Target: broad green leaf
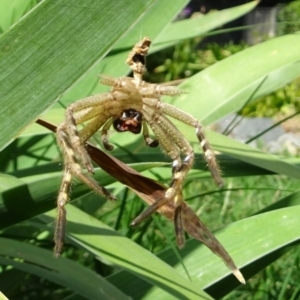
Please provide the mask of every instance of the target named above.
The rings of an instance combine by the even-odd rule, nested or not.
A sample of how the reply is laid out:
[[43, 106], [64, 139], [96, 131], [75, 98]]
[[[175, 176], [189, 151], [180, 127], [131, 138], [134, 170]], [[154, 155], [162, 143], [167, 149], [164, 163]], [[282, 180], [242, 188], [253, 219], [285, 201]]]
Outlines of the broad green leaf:
[[[18, 172], [19, 176], [30, 176], [19, 179], [13, 176], [2, 174], [1, 176], [0, 211], [0, 227], [3, 228], [20, 222], [50, 209], [54, 208], [57, 195], [61, 180], [62, 172], [56, 170], [61, 168], [58, 164], [48, 165]], [[225, 158], [222, 160], [224, 168], [224, 174], [228, 176], [266, 174], [265, 170], [258, 167], [256, 168], [249, 164], [242, 163], [236, 160], [228, 159]], [[210, 174], [206, 171], [206, 166], [201, 157], [196, 157], [197, 162], [196, 166], [198, 169], [191, 171], [188, 180], [197, 179], [204, 177], [210, 177]], [[91, 191], [88, 187], [75, 180], [73, 184], [71, 199], [75, 199]], [[154, 170], [153, 168], [153, 172], [144, 175], [156, 179], [158, 178], [152, 174], [159, 174], [161, 180], [169, 181], [171, 174], [171, 167], [167, 166], [166, 168]], [[95, 179], [105, 186], [115, 181], [115, 180], [99, 169], [95, 171]], [[164, 164], [163, 161], [159, 163], [143, 163], [130, 165], [139, 172]], [[244, 171], [238, 175], [236, 170]], [[21, 211], [19, 207], [25, 207]]]
[[128, 297], [102, 277], [91, 270], [77, 263], [65, 258], [58, 259], [53, 257], [53, 255], [50, 251], [28, 244], [4, 238], [0, 238], [1, 247], [0, 252], [0, 263], [4, 265], [8, 265], [18, 269], [52, 281], [64, 287], [66, 287], [88, 299], [128, 299]]
[[153, 52], [167, 47], [175, 44], [175, 41], [191, 38], [199, 36], [204, 35], [210, 31], [219, 27], [244, 15], [250, 11], [255, 8], [259, 1], [253, 1], [246, 4], [241, 5], [218, 11], [213, 11], [199, 17], [195, 16], [195, 17], [180, 21], [181, 22], [170, 23], [156, 40], [152, 50]]
[[[217, 155], [217, 159], [220, 164], [222, 173], [222, 177], [233, 177], [250, 176], [265, 175], [276, 174], [274, 166], [273, 168], [269, 163], [270, 170], [261, 166], [257, 163], [258, 164], [252, 164], [252, 160], [250, 158], [247, 162], [237, 158], [232, 157], [234, 156], [222, 155]], [[169, 181], [170, 177], [171, 160], [166, 157], [163, 153], [154, 153], [156, 154], [141, 152], [143, 153], [136, 154], [132, 157], [123, 153], [115, 156], [122, 161], [128, 163], [132, 163], [133, 161], [162, 162], [169, 163], [163, 168], [168, 170], [167, 177], [160, 173], [164, 171], [160, 168], [159, 174], [165, 179]], [[207, 165], [204, 159], [202, 154], [195, 154], [195, 163], [192, 170], [188, 174], [188, 178], [191, 178], [191, 174], [195, 178], [211, 178], [211, 175], [207, 169]], [[291, 159], [285, 158], [283, 166], [289, 169], [291, 166], [300, 167], [300, 159]], [[273, 163], [281, 165], [281, 160], [271, 156]], [[144, 175], [150, 173], [148, 172], [143, 172]], [[262, 155], [266, 154], [262, 152], [258, 153]], [[293, 167], [293, 171], [295, 170]]]
[[45, 110], [88, 69], [98, 60], [106, 54], [112, 46], [145, 12], [156, 0], [137, 0], [111, 1], [107, 0], [97, 1], [88, 0], [80, 5], [74, 0], [70, 0], [67, 5], [57, 0], [53, 1], [45, 0], [22, 19], [0, 38], [0, 67], [2, 71], [0, 75], [0, 93], [1, 105], [0, 112], [1, 132], [0, 136], [1, 148], [17, 136], [22, 128], [33, 120]]
[[[65, 108], [53, 107], [52, 108], [46, 111], [41, 117], [41, 119], [45, 120], [50, 123], [53, 124], [57, 125], [61, 122], [63, 121], [65, 110]], [[37, 135], [48, 133], [50, 133], [49, 129], [46, 128], [36, 123], [34, 123], [25, 127], [24, 131], [21, 133], [20, 137], [24, 137], [28, 136]]]
[[[216, 236], [222, 243], [235, 260], [239, 266], [243, 266], [240, 270], [248, 279], [267, 265], [282, 255], [287, 247], [293, 243], [300, 241], [300, 234], [298, 229], [300, 225], [299, 212], [300, 214], [300, 206], [295, 206], [274, 211], [245, 219], [231, 224], [217, 231]], [[234, 289], [239, 284], [232, 275], [228, 275], [228, 271], [216, 257], [205, 247], [199, 244], [194, 240], [188, 240], [184, 249], [180, 251], [180, 255], [193, 283], [198, 285], [199, 288], [206, 289], [213, 297], [218, 299]], [[109, 281], [135, 299], [143, 295], [143, 299], [166, 299], [166, 293], [143, 282], [133, 275], [124, 270], [109, 277]], [[184, 276], [186, 271], [182, 267], [172, 249], [167, 249], [157, 256], [172, 266]], [[130, 286], [134, 283], [138, 287], [134, 290], [130, 290]]]
[[0, 299], [3, 300], [9, 300], [1, 291], [0, 294]]
[[[230, 163], [231, 159], [242, 161], [268, 171], [289, 176], [295, 178], [300, 178], [300, 167], [295, 160], [282, 159], [281, 157], [269, 154], [263, 151], [218, 133], [206, 130], [207, 137], [213, 149], [218, 151], [226, 155], [221, 157], [222, 171], [224, 162], [224, 174], [228, 176], [235, 176], [233, 173], [237, 170], [230, 170]], [[160, 149], [150, 149], [144, 145], [144, 141], [142, 139], [135, 141], [136, 137], [128, 135], [112, 134], [111, 138], [112, 144], [117, 145], [114, 155], [120, 159], [128, 162], [134, 157], [135, 161], [149, 161], [153, 160], [160, 161], [172, 161], [169, 159], [163, 159], [161, 154], [159, 154]], [[192, 144], [196, 153], [201, 153], [202, 151], [193, 129], [185, 126], [180, 126], [178, 121], [175, 124]], [[196, 159], [196, 167], [198, 168], [197, 162], [202, 163], [202, 159], [200, 154]], [[200, 168], [205, 170], [205, 166], [203, 164]], [[154, 158], [151, 158], [152, 154]], [[127, 155], [130, 158], [126, 158]], [[230, 157], [229, 159], [225, 156]]]
[[[42, 107], [47, 108], [58, 96], [66, 103], [83, 97], [91, 91], [100, 87], [97, 82], [96, 74], [101, 73], [114, 74], [119, 72], [123, 74], [129, 69], [123, 62], [133, 44], [137, 42], [141, 36], [148, 35], [156, 42], [167, 37], [168, 28], [175, 28], [170, 25], [163, 29], [187, 1], [175, 0], [171, 8], [168, 0], [148, 1], [148, 6], [143, 1], [145, 10], [140, 9], [137, 2], [133, 3], [127, 0], [120, 3], [110, 3], [111, 6], [126, 4], [129, 12], [131, 8], [136, 14], [130, 21], [113, 17], [109, 22], [103, 23], [101, 29], [94, 27], [102, 22], [98, 19], [91, 22], [78, 20], [73, 12], [80, 12], [80, 7], [72, 8], [73, 0], [72, 0], [66, 17], [69, 21], [64, 36], [69, 37], [65, 45], [59, 40], [58, 27], [54, 27], [53, 40], [42, 39], [45, 44], [34, 43], [30, 46], [38, 48], [35, 53], [38, 58], [29, 56], [30, 41], [36, 41], [41, 29], [37, 27], [36, 36], [28, 28], [28, 34], [32, 36], [28, 42], [21, 33], [21, 41], [25, 41], [24, 53], [11, 51], [12, 54], [18, 54], [16, 61], [25, 57], [24, 64], [31, 61], [36, 67], [29, 70], [41, 70], [41, 77], [37, 78], [29, 72], [23, 77], [17, 73], [16, 78], [10, 77], [12, 87], [13, 79], [16, 87], [23, 86], [25, 93], [24, 102], [20, 90], [18, 99], [11, 99], [9, 108], [15, 105], [17, 114], [5, 111], [7, 102], [2, 107], [4, 118], [0, 116], [7, 134], [12, 135], [7, 139], [12, 139], [21, 128], [39, 114]], [[181, 98], [173, 99], [174, 103], [185, 110], [192, 112], [197, 118], [207, 124], [239, 108], [245, 101], [270, 92], [285, 84], [299, 74], [299, 56], [293, 48], [283, 44], [293, 43], [296, 48], [299, 43], [294, 35], [267, 42], [244, 51], [237, 58], [225, 63], [218, 68], [219, 63], [212, 67], [212, 71], [207, 70], [197, 75], [197, 80], [191, 79], [182, 86], [191, 93], [183, 102]], [[198, 247], [204, 249], [195, 241], [189, 241], [186, 248], [182, 252], [193, 270], [194, 265], [196, 270], [192, 272], [193, 284], [185, 279], [186, 273], [180, 276], [175, 272], [176, 281], [170, 283], [167, 279], [174, 277], [174, 272], [170, 267], [165, 270], [163, 281], [159, 278], [160, 272], [166, 266], [156, 261], [153, 266], [158, 266], [156, 272], [150, 274], [151, 270], [139, 270], [145, 263], [139, 256], [137, 265], [130, 266], [130, 250], [133, 249], [133, 256], [140, 250], [129, 244], [129, 248], [124, 247], [129, 252], [124, 254], [126, 261], [114, 256], [116, 247], [113, 243], [116, 239], [125, 239], [115, 235], [114, 231], [70, 206], [68, 208], [69, 229], [76, 234], [70, 237], [78, 244], [94, 253], [133, 272], [123, 276], [128, 285], [123, 288], [129, 290], [130, 295], [146, 295], [145, 298], [163, 299], [173, 297], [180, 298], [185, 294], [188, 299], [198, 297], [198, 285], [202, 288], [229, 273], [219, 260], [215, 265], [216, 258], [206, 250], [199, 254]], [[273, 212], [262, 215], [266, 219], [247, 219], [240, 222], [249, 222], [249, 226], [242, 223], [236, 223], [220, 232], [221, 242], [225, 241], [224, 245], [236, 261], [241, 265], [254, 260], [244, 271], [247, 277], [251, 276], [285, 251], [293, 239], [291, 235], [284, 236], [285, 232], [277, 230], [276, 224], [284, 226], [283, 222], [270, 218]], [[3, 228], [54, 207], [61, 176], [61, 172], [46, 174], [57, 170], [57, 166], [50, 171], [44, 168], [45, 175], [41, 176], [42, 168], [32, 168], [30, 172], [36, 172], [36, 176], [31, 176], [20, 180], [14, 177], [3, 177], [3, 183], [1, 187], [1, 217]], [[235, 157], [228, 160], [222, 156], [224, 163], [224, 175], [231, 176], [241, 171], [245, 174], [277, 172], [298, 178], [299, 170], [295, 163], [284, 162], [278, 158], [264, 154], [247, 146], [217, 134], [207, 134], [214, 147], [222, 152]], [[166, 162], [160, 155], [156, 161], [154, 156], [159, 152], [154, 152], [150, 149], [145, 147], [141, 138], [137, 148], [135, 140], [131, 145], [127, 135], [116, 135], [112, 142], [124, 151], [112, 153], [118, 157], [125, 156], [129, 160], [137, 161], [132, 157], [128, 157], [129, 153], [136, 155], [135, 159], [142, 161], [150, 161], [153, 154], [152, 161]], [[262, 239], [257, 229], [259, 225], [263, 227], [262, 233], [268, 234], [267, 227], [274, 229], [272, 237], [278, 234], [291, 241], [279, 240], [264, 248], [254, 238]], [[238, 284], [235, 280], [231, 278], [211, 286], [210, 292], [215, 297], [219, 297], [231, 290]], [[55, 70], [49, 62], [49, 72], [42, 69], [38, 63], [41, 57], [39, 53], [40, 49], [45, 52], [43, 55], [49, 54], [46, 58], [53, 59]], [[23, 21], [26, 25], [27, 18], [32, 17], [31, 12], [27, 17], [0, 39], [0, 44], [12, 37], [16, 30], [22, 28]], [[198, 177], [200, 173], [205, 176], [208, 172], [199, 172], [198, 168], [202, 170], [205, 166], [197, 155], [195, 170], [190, 172], [190, 179]], [[48, 29], [52, 23], [61, 17], [60, 13], [43, 15], [43, 23]], [[206, 25], [213, 29], [213, 21], [220, 23], [225, 15], [225, 11], [216, 13]], [[187, 135], [183, 125], [179, 129], [193, 142], [199, 152], [199, 146], [194, 136], [194, 129], [190, 128]], [[86, 73], [92, 74], [88, 70], [93, 71], [92, 80], [86, 85], [76, 85]], [[35, 10], [58, 6], [58, 2], [46, 0]], [[88, 192], [88, 188], [80, 184], [74, 187], [74, 196]], [[177, 33], [183, 29], [188, 37], [193, 21], [181, 23], [181, 29]], [[29, 91], [27, 77], [38, 83], [37, 92], [33, 89]], [[82, 23], [89, 27], [82, 29], [87, 36], [70, 30], [69, 23], [80, 31]], [[100, 67], [92, 68], [111, 48], [113, 49]], [[169, 165], [159, 175], [169, 179], [171, 174]], [[205, 108], [197, 105], [199, 110], [194, 109], [196, 100], [205, 99]], [[178, 264], [172, 251], [170, 258], [164, 258], [173, 265]], [[112, 182], [110, 178], [103, 177], [103, 173], [99, 172], [99, 182]], [[14, 126], [7, 129], [7, 116], [11, 116], [8, 124], [17, 123], [17, 131], [13, 131]], [[188, 295], [183, 286], [177, 286], [179, 281], [182, 284], [192, 285]], [[240, 7], [240, 11], [250, 9], [255, 3], [250, 3]], [[233, 17], [233, 11], [238, 15], [238, 8], [227, 11], [229, 19]], [[293, 203], [297, 203], [297, 194], [289, 196]], [[55, 125], [60, 121], [59, 117], [53, 112]], [[13, 62], [12, 66], [18, 71], [23, 68]], [[137, 272], [143, 280], [136, 277], [133, 281], [131, 276]], [[127, 32], [128, 26], [124, 25], [125, 21], [134, 25]], [[249, 236], [255, 240], [253, 246], [249, 246]], [[54, 211], [50, 218], [46, 218], [47, 222], [53, 222]], [[20, 207], [28, 208], [29, 213], [20, 211]], [[108, 235], [97, 238], [98, 231]], [[161, 288], [153, 288], [152, 285], [159, 282]], [[78, 51], [83, 56], [78, 61]], [[121, 240], [119, 248], [123, 246], [125, 241]], [[68, 56], [66, 55], [71, 49], [75, 50]], [[70, 87], [70, 95], [64, 92]], [[232, 161], [236, 162], [230, 170], [230, 165]], [[2, 62], [2, 55], [0, 51], [0, 67]], [[47, 65], [48, 61], [44, 60], [42, 66]], [[11, 220], [8, 218], [12, 210], [13, 212]], [[81, 41], [88, 41], [91, 43], [82, 43], [78, 46]], [[197, 27], [191, 34], [197, 34]], [[28, 176], [27, 169], [22, 176]], [[122, 23], [114, 27], [114, 22]], [[290, 219], [290, 211], [285, 215]], [[202, 277], [202, 267], [206, 272]], [[299, 238], [294, 236], [294, 240], [298, 242]], [[69, 18], [69, 14], [73, 14], [74, 18]], [[117, 281], [117, 285], [122, 286], [121, 282]], [[137, 17], [144, 15], [136, 22]], [[113, 30], [122, 27], [118, 32]], [[77, 224], [78, 219], [83, 227]], [[20, 124], [16, 120], [20, 116]], [[162, 289], [169, 291], [169, 293], [163, 292]], [[60, 60], [60, 54], [65, 59]], [[77, 66], [77, 60], [82, 66]], [[298, 223], [292, 223], [297, 228]], [[89, 7], [82, 6], [88, 11]], [[99, 19], [105, 18], [100, 14]], [[285, 230], [293, 227], [286, 226]], [[18, 47], [18, 40], [14, 40]], [[49, 57], [53, 48], [53, 55]], [[292, 218], [294, 218], [293, 211], [291, 211]], [[267, 254], [263, 250], [270, 250]], [[44, 76], [48, 76], [46, 82]], [[165, 15], [166, 21], [162, 20]], [[109, 241], [108, 247], [105, 242]], [[146, 150], [140, 152], [141, 148]], [[73, 48], [73, 38], [75, 43]], [[55, 43], [60, 44], [60, 48]], [[171, 269], [173, 273], [170, 277]], [[197, 280], [201, 280], [200, 285]], [[86, 57], [89, 52], [90, 56]], [[179, 268], [180, 272], [184, 271]]]
[[6, 174], [0, 174], [0, 179], [1, 177], [0, 184], [0, 192], [6, 191], [7, 190], [11, 188], [13, 188], [21, 184], [23, 184], [22, 180], [19, 179], [13, 176]]
[[[106, 225], [75, 207], [68, 204], [68, 222], [67, 229], [69, 238], [82, 247], [97, 256], [135, 274], [155, 286], [180, 299], [211, 299], [208, 295], [201, 291], [198, 285], [195, 285], [183, 276], [181, 276], [172, 268], [163, 262], [150, 252], [139, 246], [129, 239], [121, 235]], [[52, 223], [57, 211], [53, 210], [40, 217], [47, 224]]]
[[56, 143], [55, 135], [51, 134], [41, 134], [39, 135], [35, 135], [19, 138], [11, 143], [11, 144], [1, 151], [0, 162], [1, 170], [7, 172], [13, 172], [17, 170], [25, 169], [44, 164], [48, 161], [56, 161], [59, 156], [58, 150], [58, 146]]
[[267, 212], [274, 210], [283, 208], [288, 207], [300, 205], [300, 191], [296, 191], [298, 192], [293, 193], [272, 204], [257, 212], [256, 214], [259, 214]]
[[292, 34], [273, 39], [246, 49], [215, 64], [187, 80], [179, 87], [189, 92], [177, 98], [173, 98], [170, 102], [176, 106], [186, 111], [191, 113], [201, 121], [204, 126], [216, 121], [227, 114], [234, 112], [241, 108], [246, 101], [252, 100], [276, 90], [285, 85], [300, 74], [300, 53], [298, 50], [300, 46], [300, 34]]
[[210, 132], [209, 139], [214, 148], [225, 154], [229, 155], [243, 161], [257, 166], [276, 173], [289, 176], [295, 178], [300, 178], [300, 167], [295, 165], [290, 164], [281, 158], [264, 152], [258, 149], [254, 148], [230, 138], [224, 136], [220, 134], [214, 132]]
[[[295, 164], [295, 160], [284, 160], [280, 157], [275, 156], [262, 151], [223, 135], [212, 131], [207, 131], [206, 134], [209, 141], [214, 150], [220, 151], [221, 153], [234, 158], [235, 159], [248, 163], [275, 173], [286, 175], [295, 178], [300, 178], [300, 166]], [[139, 153], [144, 153], [145, 160], [148, 154], [151, 158], [151, 152], [159, 151], [146, 148], [143, 144], [143, 141], [133, 144], [135, 146], [129, 146], [124, 142], [126, 146], [121, 148], [122, 143], [119, 137], [117, 142], [121, 142], [116, 151], [116, 156], [120, 158], [124, 157], [130, 153], [139, 159]], [[193, 145], [196, 153], [201, 152], [199, 144], [193, 129], [187, 130], [182, 130], [184, 135]], [[230, 165], [226, 164], [226, 157], [224, 158], [224, 166], [230, 168]], [[226, 168], [224, 172], [226, 175]], [[198, 157], [196, 161], [198, 161]]]
[[36, 0], [25, 0], [21, 1], [17, 0], [9, 0], [11, 1], [4, 0], [0, 0], [0, 33], [6, 31], [16, 22], [30, 9], [39, 1]]

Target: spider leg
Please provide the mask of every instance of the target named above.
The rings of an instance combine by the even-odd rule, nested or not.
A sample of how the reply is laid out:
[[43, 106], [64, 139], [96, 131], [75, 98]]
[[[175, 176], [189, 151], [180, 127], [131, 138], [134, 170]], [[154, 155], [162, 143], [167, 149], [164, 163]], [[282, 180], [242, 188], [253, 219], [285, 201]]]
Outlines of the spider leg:
[[[108, 118], [104, 112], [110, 111], [109, 109], [114, 103], [114, 93], [107, 93], [93, 96], [80, 100], [72, 104], [66, 109], [65, 116], [65, 121], [64, 123], [66, 127], [71, 145], [74, 150], [79, 156], [79, 158], [82, 163], [90, 173], [93, 173], [93, 167], [90, 158], [85, 149], [84, 145], [88, 138], [94, 134], [103, 124]], [[91, 122], [82, 130], [81, 137], [78, 132], [77, 125], [89, 120], [94, 117], [96, 118]], [[94, 120], [98, 118], [98, 122]], [[85, 113], [81, 113], [82, 110]]]
[[[154, 124], [158, 124], [159, 120], [153, 120], [152, 115], [145, 112], [144, 116], [154, 133], [157, 138], [160, 142], [160, 144], [169, 157], [173, 160], [173, 173], [180, 168], [181, 161], [180, 158], [180, 151], [177, 146], [173, 143], [172, 139], [169, 139], [167, 134], [164, 129], [160, 126], [154, 126]], [[131, 222], [133, 226], [137, 224], [149, 216], [157, 210], [167, 202], [171, 200], [166, 193], [166, 196], [160, 199], [153, 204], [147, 207], [145, 211], [144, 211]], [[159, 116], [159, 119], [165, 118], [163, 116]]]
[[146, 122], [144, 119], [142, 123], [143, 127], [143, 135], [145, 142], [147, 145], [148, 146], [154, 148], [158, 146], [159, 144], [159, 143], [158, 139], [154, 139], [154, 140], [150, 138], [149, 133], [148, 127]]
[[62, 251], [64, 238], [65, 234], [66, 214], [65, 206], [68, 201], [68, 192], [69, 194], [72, 178], [73, 176], [77, 177], [79, 180], [88, 186], [92, 189], [98, 194], [107, 198], [111, 200], [116, 200], [115, 196], [113, 195], [107, 190], [99, 185], [94, 179], [87, 175], [83, 173], [82, 168], [78, 162], [74, 151], [71, 144], [69, 136], [64, 123], [61, 123], [57, 128], [57, 139], [58, 143], [64, 154], [64, 174], [57, 201], [58, 213], [55, 232], [55, 248], [54, 250], [55, 256], [59, 256]]
[[182, 189], [183, 183], [187, 174], [191, 168], [193, 164], [194, 160], [194, 151], [185, 138], [171, 122], [165, 117], [162, 115], [158, 117], [158, 122], [153, 124], [153, 128], [157, 127], [161, 127], [167, 134], [178, 148], [185, 156], [185, 157], [182, 163], [179, 156], [173, 160], [173, 172], [172, 181], [170, 185], [165, 194], [165, 198], [169, 200], [167, 201], [173, 200], [175, 205], [174, 220], [174, 224], [177, 244], [181, 249], [184, 245], [185, 240], [184, 237], [184, 232], [182, 218], [182, 205], [184, 201], [182, 193]]
[[[184, 201], [183, 200], [181, 189], [182, 183], [193, 162], [194, 155], [192, 149], [184, 138], [171, 122], [161, 115], [155, 113], [155, 106], [149, 109], [145, 110], [145, 106], [143, 106], [143, 113], [147, 122], [155, 134], [162, 147], [173, 160], [173, 179], [170, 188], [165, 192], [165, 197], [159, 200], [151, 206], [147, 208], [144, 212], [133, 221], [132, 225], [137, 223], [158, 209], [168, 201], [173, 200], [175, 204], [175, 215], [174, 219], [176, 236], [178, 245], [182, 247], [184, 243], [183, 227], [181, 206]], [[139, 43], [137, 43], [128, 57], [127, 62], [132, 70], [136, 85], [139, 86], [139, 91], [143, 98], [148, 96], [152, 97], [156, 95], [177, 95], [185, 92], [176, 88], [167, 86], [165, 87], [148, 84], [142, 87], [142, 75], [146, 72], [145, 63], [145, 58], [148, 52], [149, 47], [151, 43], [150, 39], [145, 38]], [[180, 165], [180, 151], [190, 153], [185, 160], [183, 165]], [[154, 142], [149, 143], [148, 136], [148, 128], [143, 125], [143, 132], [146, 143], [150, 146]], [[175, 139], [174, 143], [171, 139]], [[188, 168], [185, 167], [187, 164]]]
[[101, 140], [104, 147], [107, 151], [112, 151], [114, 148], [114, 146], [109, 143], [108, 138], [108, 131], [112, 124], [114, 120], [114, 118], [110, 118], [105, 124], [102, 128], [101, 135]]
[[182, 206], [178, 206], [175, 208], [174, 215], [174, 222], [176, 241], [177, 245], [182, 249], [185, 243], [184, 233], [183, 220]]
[[57, 139], [60, 146], [64, 153], [65, 159], [64, 163], [69, 169], [71, 173], [81, 181], [92, 189], [98, 194], [102, 196], [104, 196], [111, 200], [115, 200], [116, 198], [103, 187], [99, 186], [97, 182], [91, 177], [88, 175], [83, 173], [82, 168], [78, 162], [74, 151], [70, 143], [69, 138], [65, 132], [58, 128], [57, 133]]
[[[192, 166], [194, 159], [194, 151], [184, 137], [168, 119], [162, 115], [156, 114], [154, 110], [149, 113], [150, 109], [144, 112], [145, 118], [160, 142], [162, 147], [168, 155], [173, 161], [173, 174], [172, 181], [164, 196], [151, 206], [150, 206], [130, 224], [135, 225], [147, 217], [167, 202], [172, 201], [175, 206], [175, 212], [174, 223], [177, 242], [180, 248], [184, 243], [184, 232], [182, 222], [181, 206], [184, 202], [182, 194], [182, 185], [188, 172]], [[180, 155], [181, 151], [185, 156], [184, 160], [181, 164]]]
[[57, 202], [57, 211], [58, 209], [57, 218], [54, 239], [55, 243], [54, 254], [57, 257], [59, 257], [62, 251], [64, 242], [65, 233], [66, 217], [66, 213], [65, 206], [68, 201], [68, 192], [69, 194], [72, 179], [72, 175], [69, 168], [65, 165], [64, 170], [62, 183], [60, 188], [58, 197]]
[[[71, 139], [67, 132], [65, 130], [65, 124], [61, 123], [57, 128], [57, 139], [58, 143], [63, 151], [64, 152], [65, 164], [73, 175], [100, 195], [104, 196], [111, 200], [117, 199], [103, 187], [99, 186], [97, 182], [91, 177], [86, 174], [84, 174], [82, 168], [77, 159], [75, 153], [74, 149], [72, 148]], [[88, 127], [86, 126], [83, 130]]]
[[223, 187], [224, 183], [221, 177], [220, 173], [220, 169], [214, 153], [206, 137], [203, 129], [201, 125], [196, 118], [189, 114], [167, 103], [162, 103], [159, 99], [151, 98], [143, 99], [144, 104], [149, 105], [149, 107], [156, 107], [160, 113], [165, 114], [186, 124], [196, 128], [196, 135], [199, 141], [203, 151], [205, 160], [206, 160], [209, 169], [215, 182], [218, 187]]

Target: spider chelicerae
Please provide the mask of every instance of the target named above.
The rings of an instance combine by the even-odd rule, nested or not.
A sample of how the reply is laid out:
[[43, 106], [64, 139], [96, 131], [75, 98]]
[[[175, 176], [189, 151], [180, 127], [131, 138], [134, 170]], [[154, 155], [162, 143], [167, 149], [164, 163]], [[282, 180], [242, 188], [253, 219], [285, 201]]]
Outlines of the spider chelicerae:
[[[88, 173], [93, 174], [93, 166], [85, 147], [86, 141], [99, 130], [101, 131], [101, 139], [105, 149], [111, 151], [113, 147], [108, 140], [108, 131], [112, 125], [117, 131], [122, 132], [128, 131], [137, 134], [141, 132], [147, 145], [153, 147], [160, 145], [163, 150], [172, 160], [172, 181], [164, 196], [138, 216], [131, 224], [134, 225], [140, 222], [166, 203], [172, 201], [175, 207], [174, 222], [177, 244], [182, 248], [184, 241], [181, 208], [183, 202], [182, 187], [184, 180], [194, 161], [194, 151], [187, 140], [168, 118], [176, 119], [195, 128], [197, 137], [203, 150], [206, 162], [214, 180], [219, 187], [223, 186], [217, 161], [200, 124], [193, 116], [170, 104], [161, 101], [160, 96], [165, 95], [174, 96], [186, 93], [175, 86], [165, 86], [144, 82], [142, 77], [146, 70], [145, 60], [151, 41], [147, 36], [136, 44], [126, 60], [133, 72], [133, 77], [127, 77], [115, 78], [104, 75], [100, 76], [100, 83], [113, 87], [110, 92], [88, 97], [74, 103], [67, 107], [64, 120], [57, 128], [57, 140], [64, 156], [64, 174], [57, 201], [58, 213], [55, 235], [55, 255], [59, 256], [62, 252], [66, 220], [66, 213], [65, 206], [68, 200], [68, 195], [73, 175], [96, 192], [112, 200], [116, 199], [109, 191], [97, 183]], [[157, 139], [150, 139], [148, 126], [149, 126]], [[76, 126], [85, 123], [84, 127], [80, 129]]]

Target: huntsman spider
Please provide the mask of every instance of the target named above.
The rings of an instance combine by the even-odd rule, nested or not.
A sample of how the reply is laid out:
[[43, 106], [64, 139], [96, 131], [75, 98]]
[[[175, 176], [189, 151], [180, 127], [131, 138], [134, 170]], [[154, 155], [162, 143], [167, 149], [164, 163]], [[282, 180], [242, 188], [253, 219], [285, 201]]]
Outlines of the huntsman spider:
[[[156, 147], [159, 143], [163, 151], [172, 159], [172, 181], [164, 196], [139, 215], [130, 225], [134, 225], [143, 220], [166, 203], [172, 201], [175, 207], [174, 222], [177, 243], [179, 247], [183, 247], [184, 241], [181, 208], [183, 202], [182, 187], [184, 180], [194, 161], [194, 151], [183, 135], [168, 118], [169, 116], [195, 128], [197, 137], [203, 150], [206, 162], [214, 180], [220, 188], [223, 184], [215, 156], [206, 138], [201, 124], [191, 115], [167, 103], [162, 102], [160, 98], [164, 95], [173, 96], [179, 95], [185, 92], [174, 86], [165, 86], [144, 82], [142, 77], [146, 70], [145, 60], [151, 41], [146, 37], [136, 44], [126, 60], [133, 72], [133, 77], [114, 78], [104, 75], [100, 76], [101, 83], [112, 87], [110, 92], [91, 96], [76, 102], [67, 107], [64, 120], [57, 128], [57, 140], [64, 156], [64, 174], [57, 201], [58, 211], [58, 216], [55, 233], [55, 255], [58, 256], [62, 253], [66, 220], [66, 213], [65, 206], [68, 201], [68, 195], [73, 175], [96, 192], [112, 200], [116, 199], [108, 190], [101, 186], [87, 173], [93, 173], [93, 166], [85, 147], [86, 141], [99, 130], [101, 130], [101, 139], [105, 149], [111, 151], [113, 147], [108, 140], [108, 131], [112, 125], [119, 132], [129, 131], [136, 134], [142, 132], [146, 144], [151, 147]], [[157, 139], [152, 140], [149, 135], [148, 125]], [[85, 123], [85, 127], [78, 129], [78, 125]], [[88, 172], [84, 172], [85, 168]]]

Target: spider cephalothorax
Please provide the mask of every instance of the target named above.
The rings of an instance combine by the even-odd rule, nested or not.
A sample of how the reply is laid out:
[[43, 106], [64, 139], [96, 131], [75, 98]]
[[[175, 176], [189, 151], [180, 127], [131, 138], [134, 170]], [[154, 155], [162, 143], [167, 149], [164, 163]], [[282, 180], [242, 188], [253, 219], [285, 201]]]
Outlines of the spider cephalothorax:
[[[173, 161], [172, 167], [173, 171], [172, 180], [170, 186], [166, 191], [165, 196], [149, 207], [131, 223], [134, 225], [144, 219], [167, 202], [172, 201], [175, 207], [174, 222], [178, 246], [183, 246], [184, 240], [183, 234], [181, 206], [183, 202], [182, 187], [184, 180], [194, 161], [194, 151], [185, 138], [167, 117], [171, 117], [195, 128], [197, 137], [203, 150], [205, 159], [212, 175], [217, 185], [222, 186], [223, 184], [216, 159], [206, 139], [201, 125], [193, 116], [167, 103], [162, 102], [160, 98], [163, 95], [176, 96], [185, 92], [173, 86], [162, 86], [145, 82], [142, 77], [146, 70], [145, 59], [151, 42], [149, 38], [144, 38], [133, 48], [126, 61], [134, 73], [132, 77], [113, 78], [102, 74], [100, 82], [113, 88], [109, 93], [95, 95], [78, 101], [70, 105], [66, 110], [65, 119], [57, 128], [57, 139], [64, 155], [64, 175], [57, 202], [58, 208], [58, 218], [55, 236], [55, 254], [59, 255], [62, 250], [66, 218], [65, 206], [67, 202], [72, 176], [76, 177], [99, 194], [105, 196], [109, 199], [114, 200], [114, 196], [82, 170], [86, 169], [89, 173], [93, 173], [93, 167], [89, 156], [85, 148], [85, 142], [100, 129], [102, 143], [106, 150], [112, 150], [113, 146], [108, 141], [107, 133], [111, 125], [119, 132], [129, 131], [137, 134], [142, 132], [145, 141], [148, 146], [155, 147], [160, 144], [164, 151]], [[153, 141], [149, 135], [148, 125], [156, 137]], [[85, 127], [78, 129], [78, 125], [85, 123]]]

